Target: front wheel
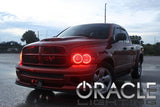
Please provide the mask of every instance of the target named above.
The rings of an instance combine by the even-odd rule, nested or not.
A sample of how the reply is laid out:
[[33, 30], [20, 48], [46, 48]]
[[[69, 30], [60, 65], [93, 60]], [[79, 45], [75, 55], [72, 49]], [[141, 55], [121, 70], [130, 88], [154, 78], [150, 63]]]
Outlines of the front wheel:
[[102, 94], [106, 94], [109, 90], [111, 86], [112, 82], [112, 76], [110, 70], [105, 67], [101, 66], [103, 67], [98, 67], [95, 72], [94, 77], [94, 82], [100, 82], [104, 84], [104, 88], [101, 92]]
[[139, 60], [137, 65], [133, 68], [133, 72], [131, 74], [132, 78], [135, 79], [139, 79], [141, 77], [142, 71], [142, 64], [140, 60]]

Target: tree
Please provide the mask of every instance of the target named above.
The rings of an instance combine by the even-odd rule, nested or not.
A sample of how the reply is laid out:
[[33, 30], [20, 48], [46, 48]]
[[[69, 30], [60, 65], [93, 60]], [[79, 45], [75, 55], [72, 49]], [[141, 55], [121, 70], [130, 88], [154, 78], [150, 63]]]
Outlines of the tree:
[[0, 53], [11, 53], [20, 52], [23, 46], [15, 41], [11, 41], [7, 42], [4, 42], [0, 43]]
[[154, 54], [159, 55], [160, 55], [160, 42], [157, 42], [155, 45], [155, 49], [156, 53]]
[[151, 44], [145, 44], [144, 47], [144, 54], [147, 55], [155, 55], [156, 51], [155, 50], [155, 45]]
[[140, 37], [142, 36], [133, 35], [129, 37], [132, 39], [139, 40], [143, 39]]
[[31, 30], [29, 30], [25, 32], [22, 36], [21, 41], [24, 41], [22, 42], [26, 41], [26, 44], [32, 43], [40, 40], [39, 39], [38, 37], [37, 39], [35, 32]]
[[143, 42], [141, 36], [133, 35], [131, 36], [130, 37], [133, 44], [139, 44], [143, 45]]

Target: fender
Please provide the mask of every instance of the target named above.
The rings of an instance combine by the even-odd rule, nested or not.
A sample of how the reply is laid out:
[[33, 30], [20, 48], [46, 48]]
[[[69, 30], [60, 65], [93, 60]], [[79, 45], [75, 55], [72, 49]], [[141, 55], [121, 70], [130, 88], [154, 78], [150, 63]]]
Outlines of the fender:
[[143, 63], [143, 52], [140, 51], [142, 50], [138, 50], [137, 53], [135, 61], [135, 66], [138, 62], [140, 57], [141, 63]]
[[101, 63], [106, 62], [111, 65], [114, 70], [114, 66], [115, 62], [111, 53], [104, 52], [102, 55], [100, 52], [99, 56], [100, 55], [98, 59], [97, 60], [98, 65], [96, 66], [99, 66], [99, 64], [103, 64]]

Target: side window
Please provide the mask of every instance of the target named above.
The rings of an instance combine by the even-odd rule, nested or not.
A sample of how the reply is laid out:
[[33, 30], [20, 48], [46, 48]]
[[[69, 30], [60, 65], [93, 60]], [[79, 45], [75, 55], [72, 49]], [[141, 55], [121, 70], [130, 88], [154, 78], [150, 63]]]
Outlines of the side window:
[[126, 40], [123, 42], [127, 43], [130, 43], [130, 40], [128, 34], [125, 29], [121, 28], [121, 32], [125, 34], [126, 36]]
[[122, 32], [121, 31], [119, 28], [120, 27], [114, 27], [114, 32], [113, 30], [114, 34], [113, 32], [114, 37], [113, 35], [114, 39], [115, 40], [116, 35]]
[[[114, 38], [115, 36], [114, 40], [118, 34], [123, 33], [125, 34], [122, 30], [122, 28], [118, 26], [118, 27], [115, 28], [115, 33]], [[127, 40], [120, 40], [117, 42], [123, 43]], [[128, 37], [126, 35], [124, 36]]]

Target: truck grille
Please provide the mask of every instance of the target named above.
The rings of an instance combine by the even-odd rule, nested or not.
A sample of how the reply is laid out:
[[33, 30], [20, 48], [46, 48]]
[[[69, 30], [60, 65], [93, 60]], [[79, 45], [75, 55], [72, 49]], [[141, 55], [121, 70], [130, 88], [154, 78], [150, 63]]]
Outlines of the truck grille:
[[63, 47], [51, 46], [43, 47], [45, 46], [41, 47], [42, 53], [43, 54], [64, 54], [65, 52], [64, 48]]
[[30, 46], [32, 47], [27, 47], [23, 49], [23, 57], [22, 55], [23, 60], [22, 60], [23, 65], [42, 66], [65, 66], [66, 62], [66, 58], [65, 49], [63, 47], [55, 46], [41, 46], [43, 47], [37, 46]]
[[38, 53], [39, 51], [39, 46], [29, 46], [31, 47], [27, 47], [23, 49], [23, 53], [25, 54], [26, 53]]

